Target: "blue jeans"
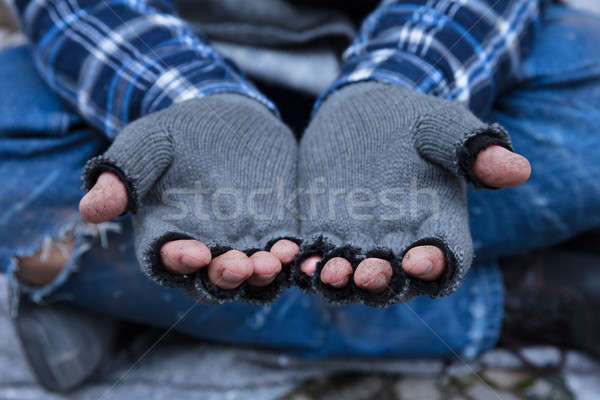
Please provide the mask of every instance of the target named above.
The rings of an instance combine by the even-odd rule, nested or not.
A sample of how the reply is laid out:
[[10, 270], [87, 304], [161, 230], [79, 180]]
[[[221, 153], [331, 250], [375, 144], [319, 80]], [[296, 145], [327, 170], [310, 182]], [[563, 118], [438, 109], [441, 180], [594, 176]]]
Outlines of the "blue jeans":
[[[511, 133], [515, 149], [529, 158], [533, 166], [532, 178], [519, 188], [469, 192], [469, 209], [477, 259], [459, 291], [449, 297], [433, 300], [422, 296], [404, 304], [377, 310], [360, 305], [332, 306], [317, 296], [306, 295], [292, 288], [270, 307], [257, 307], [236, 303], [213, 307], [196, 304], [179, 291], [157, 286], [140, 273], [134, 256], [131, 226], [127, 216], [94, 230], [80, 222], [76, 206], [82, 194], [79, 180], [84, 161], [104, 150], [108, 144], [100, 133], [90, 129], [80, 117], [52, 93], [36, 73], [27, 45], [0, 52], [0, 252], [0, 270], [6, 272], [13, 286], [39, 303], [65, 301], [121, 319], [163, 327], [174, 325], [177, 331], [202, 339], [244, 345], [262, 346], [306, 357], [377, 356], [401, 357], [418, 356], [452, 356], [455, 352], [469, 358], [494, 346], [501, 327], [504, 289], [496, 262], [497, 258], [554, 244], [600, 225], [600, 140], [600, 17], [554, 5], [548, 9], [533, 49], [522, 67], [519, 86], [499, 99], [489, 119], [503, 124]], [[54, 283], [42, 288], [28, 288], [14, 281], [15, 257], [31, 254], [50, 238], [55, 238], [69, 230], [76, 235], [75, 253]]]

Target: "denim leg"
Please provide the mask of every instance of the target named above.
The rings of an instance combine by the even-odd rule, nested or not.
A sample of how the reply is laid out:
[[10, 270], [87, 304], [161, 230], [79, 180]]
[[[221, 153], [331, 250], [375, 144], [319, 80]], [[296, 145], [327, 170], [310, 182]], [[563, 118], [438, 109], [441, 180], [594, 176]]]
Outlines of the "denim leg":
[[[14, 289], [29, 290], [31, 297], [40, 297], [65, 280], [74, 264], [70, 264], [52, 284], [44, 288], [28, 288], [24, 285], [17, 285], [14, 275], [16, 256], [27, 256], [68, 232], [73, 232], [80, 222], [77, 206], [82, 193], [79, 175], [83, 164], [87, 159], [106, 148], [107, 144], [98, 133], [86, 127], [80, 117], [69, 109], [55, 96], [41, 79], [33, 66], [31, 52], [27, 45], [3, 50], [0, 54], [0, 144], [0, 172], [2, 187], [0, 198], [0, 272], [6, 272]], [[80, 235], [77, 235], [78, 251], [81, 247]]]
[[478, 190], [469, 192], [469, 210], [476, 257], [483, 261], [556, 244], [600, 225], [600, 85], [600, 15], [588, 13], [557, 5], [548, 7], [532, 50], [522, 67], [520, 82], [517, 88], [499, 99], [490, 118], [506, 127], [511, 135], [515, 150], [528, 157], [532, 165], [532, 175], [528, 182], [519, 187], [492, 191]]
[[451, 356], [456, 352], [469, 357], [494, 345], [502, 314], [502, 291], [501, 278], [495, 265], [481, 266], [468, 275], [461, 289], [451, 297], [440, 299], [418, 298], [405, 305], [376, 309], [358, 305], [335, 308], [317, 296], [308, 296], [294, 289], [287, 290], [274, 305], [261, 308], [239, 303], [213, 307], [196, 304], [177, 290], [160, 287], [148, 280], [140, 271], [134, 256], [131, 225], [127, 217], [104, 225], [96, 232], [80, 222], [76, 206], [81, 196], [79, 177], [85, 160], [103, 151], [107, 144], [100, 134], [90, 129], [50, 91], [35, 73], [29, 49], [24, 46], [0, 52], [0, 61], [0, 101], [0, 173], [4, 186], [0, 198], [0, 271], [8, 272], [15, 286], [22, 289], [14, 279], [15, 256], [30, 255], [48, 238], [54, 238], [67, 230], [75, 230], [77, 240], [75, 254], [55, 282], [46, 287], [29, 290], [30, 298], [40, 303], [67, 301], [117, 318], [162, 327], [174, 325], [176, 330], [198, 338], [229, 343], [269, 347], [308, 357], [349, 356]]
[[242, 303], [230, 303], [218, 306], [207, 306], [196, 303], [177, 290], [160, 287], [146, 278], [139, 269], [134, 255], [131, 226], [128, 221], [123, 221], [120, 232], [108, 232], [105, 247], [99, 246], [99, 238], [80, 259], [81, 271], [72, 275], [68, 281], [46, 301], [74, 301], [80, 306], [126, 320], [163, 327], [175, 326], [175, 330], [201, 339], [236, 344], [268, 347], [309, 358], [355, 356], [415, 357], [422, 356], [452, 357], [457, 353], [468, 359], [494, 346], [501, 324], [503, 297], [501, 277], [496, 265], [480, 266], [469, 273], [460, 289], [451, 296], [435, 300], [425, 297], [417, 298], [405, 304], [379, 309], [359, 305], [333, 306], [317, 295], [307, 295], [294, 288], [286, 290], [271, 306], [257, 307]]

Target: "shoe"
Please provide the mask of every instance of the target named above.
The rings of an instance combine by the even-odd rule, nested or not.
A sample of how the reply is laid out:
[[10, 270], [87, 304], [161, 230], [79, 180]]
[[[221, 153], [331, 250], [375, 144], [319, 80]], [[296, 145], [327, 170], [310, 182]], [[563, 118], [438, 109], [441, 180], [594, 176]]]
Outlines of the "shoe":
[[65, 392], [76, 388], [96, 373], [114, 352], [119, 330], [119, 323], [109, 318], [98, 316], [90, 312], [81, 310], [66, 304], [38, 305], [24, 298], [20, 298], [17, 315], [12, 320], [23, 351], [38, 382], [47, 390], [57, 392]]

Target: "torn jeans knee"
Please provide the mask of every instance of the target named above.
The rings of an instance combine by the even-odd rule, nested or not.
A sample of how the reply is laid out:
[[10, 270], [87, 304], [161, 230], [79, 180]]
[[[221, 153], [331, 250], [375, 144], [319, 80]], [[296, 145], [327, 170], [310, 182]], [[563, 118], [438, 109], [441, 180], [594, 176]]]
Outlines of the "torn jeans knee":
[[[6, 272], [10, 293], [10, 306], [11, 314], [15, 314], [18, 307], [18, 303], [21, 296], [25, 296], [31, 301], [38, 304], [56, 301], [76, 301], [74, 297], [64, 293], [56, 294], [72, 275], [80, 271], [82, 267], [80, 262], [81, 256], [91, 248], [94, 241], [98, 241], [102, 247], [108, 247], [107, 236], [108, 231], [120, 233], [121, 225], [116, 222], [109, 222], [97, 225], [79, 222], [72, 226], [65, 226], [55, 240], [48, 235], [44, 236], [36, 240], [32, 239], [31, 244], [27, 249], [14, 249], [15, 254], [10, 260]], [[32, 255], [31, 247], [37, 248], [34, 252], [40, 253], [40, 260], [44, 262], [44, 254], [53, 243], [59, 242], [67, 235], [72, 236], [72, 248], [62, 250], [67, 252], [66, 262], [60, 267], [58, 272], [50, 282], [39, 286], [28, 283], [19, 277], [20, 259]]]

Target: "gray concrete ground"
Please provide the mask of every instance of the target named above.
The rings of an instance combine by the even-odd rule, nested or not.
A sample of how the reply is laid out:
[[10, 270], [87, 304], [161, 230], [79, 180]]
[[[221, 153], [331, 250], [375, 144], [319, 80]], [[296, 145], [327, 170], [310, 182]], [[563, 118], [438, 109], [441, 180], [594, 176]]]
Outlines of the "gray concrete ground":
[[[185, 339], [168, 339], [160, 343], [142, 360], [125, 356], [120, 358], [107, 376], [92, 381], [82, 389], [68, 395], [56, 395], [48, 393], [38, 386], [29, 370], [11, 326], [6, 301], [6, 280], [0, 276], [0, 399], [56, 400], [61, 399], [185, 399], [320, 400], [338, 399], [359, 400], [375, 399], [380, 400], [455, 400], [572, 399], [593, 400], [600, 399], [600, 365], [583, 355], [575, 352], [566, 353], [564, 363], [560, 364], [561, 352], [553, 348], [535, 348], [523, 350], [522, 355], [532, 363], [527, 366], [512, 353], [500, 350], [493, 351], [468, 364], [460, 360], [450, 363], [434, 360], [408, 360], [372, 363], [346, 362], [307, 363], [274, 354], [198, 343], [182, 343]], [[15, 34], [15, 25], [0, 0], [0, 47], [22, 42], [24, 37]], [[600, 11], [600, 0], [569, 0], [594, 8]], [[141, 341], [143, 346], [151, 346], [152, 340]]]

